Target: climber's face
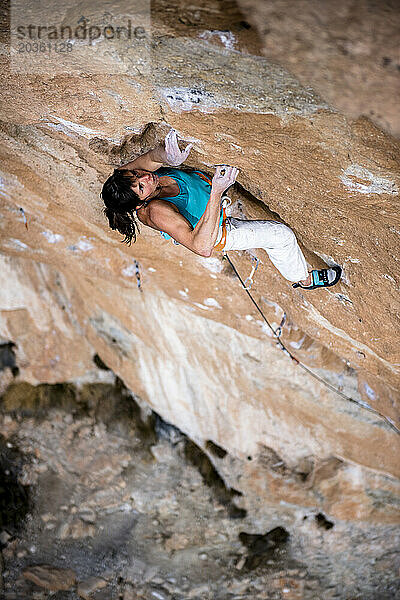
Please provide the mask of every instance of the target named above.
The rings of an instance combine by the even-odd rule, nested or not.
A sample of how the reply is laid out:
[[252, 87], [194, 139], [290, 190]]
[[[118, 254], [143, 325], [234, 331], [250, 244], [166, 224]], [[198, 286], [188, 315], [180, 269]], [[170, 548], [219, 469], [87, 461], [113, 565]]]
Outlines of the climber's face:
[[159, 184], [159, 180], [158, 175], [149, 171], [144, 170], [140, 169], [136, 169], [131, 171], [132, 175], [131, 184], [131, 189], [136, 193], [140, 200], [144, 201], [152, 197], [157, 193]]

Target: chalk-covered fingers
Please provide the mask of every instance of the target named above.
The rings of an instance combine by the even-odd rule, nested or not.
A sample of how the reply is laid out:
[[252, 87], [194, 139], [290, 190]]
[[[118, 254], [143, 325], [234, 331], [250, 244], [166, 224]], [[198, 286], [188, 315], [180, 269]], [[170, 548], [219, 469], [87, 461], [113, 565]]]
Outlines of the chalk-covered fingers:
[[213, 190], [222, 194], [225, 190], [231, 186], [236, 180], [239, 170], [238, 168], [227, 165], [218, 165], [214, 176], [212, 180], [212, 186]]
[[165, 161], [168, 165], [173, 166], [178, 166], [184, 162], [188, 156], [193, 145], [192, 143], [187, 145], [183, 151], [180, 150], [178, 143], [177, 135], [175, 130], [171, 129], [167, 135], [166, 135], [164, 143], [165, 147]]

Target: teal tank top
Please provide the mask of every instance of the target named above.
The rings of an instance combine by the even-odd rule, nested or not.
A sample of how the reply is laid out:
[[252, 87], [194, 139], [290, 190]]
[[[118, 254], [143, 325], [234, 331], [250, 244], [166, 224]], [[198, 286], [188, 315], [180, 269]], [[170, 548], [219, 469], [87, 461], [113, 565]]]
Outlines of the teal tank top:
[[[163, 167], [154, 172], [159, 176], [169, 176], [175, 180], [179, 188], [179, 194], [174, 197], [164, 197], [161, 199], [171, 202], [177, 207], [179, 211], [191, 224], [194, 229], [204, 212], [210, 196], [211, 189], [211, 185], [200, 176], [202, 175], [208, 179], [210, 179], [208, 175], [204, 174], [200, 171], [193, 171], [189, 172], [176, 168], [171, 168]], [[166, 239], [173, 239], [166, 233], [161, 231], [161, 235]], [[221, 209], [220, 222], [220, 226], [222, 223], [223, 215]]]

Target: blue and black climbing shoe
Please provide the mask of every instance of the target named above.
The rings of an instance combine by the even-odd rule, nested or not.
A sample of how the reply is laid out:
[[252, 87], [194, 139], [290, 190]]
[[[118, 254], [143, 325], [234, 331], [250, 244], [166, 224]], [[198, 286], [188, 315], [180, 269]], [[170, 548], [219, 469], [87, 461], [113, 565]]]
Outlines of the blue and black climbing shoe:
[[303, 289], [310, 290], [326, 287], [330, 287], [334, 285], [339, 281], [341, 276], [342, 270], [340, 266], [334, 266], [328, 269], [312, 270], [311, 274], [312, 278], [312, 282], [310, 285], [306, 286], [300, 283], [296, 283], [292, 284], [293, 289], [299, 287]]

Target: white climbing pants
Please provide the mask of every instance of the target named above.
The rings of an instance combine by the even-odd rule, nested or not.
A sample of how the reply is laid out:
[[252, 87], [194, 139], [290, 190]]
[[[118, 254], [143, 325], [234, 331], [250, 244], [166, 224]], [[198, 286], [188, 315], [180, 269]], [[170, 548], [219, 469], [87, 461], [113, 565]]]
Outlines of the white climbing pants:
[[260, 248], [264, 249], [267, 253], [271, 261], [284, 278], [292, 282], [297, 282], [307, 278], [308, 272], [305, 258], [299, 246], [295, 235], [291, 229], [285, 225], [276, 221], [264, 220], [242, 220], [231, 217], [227, 217], [226, 221], [227, 233], [224, 251], [235, 250], [244, 250]]

